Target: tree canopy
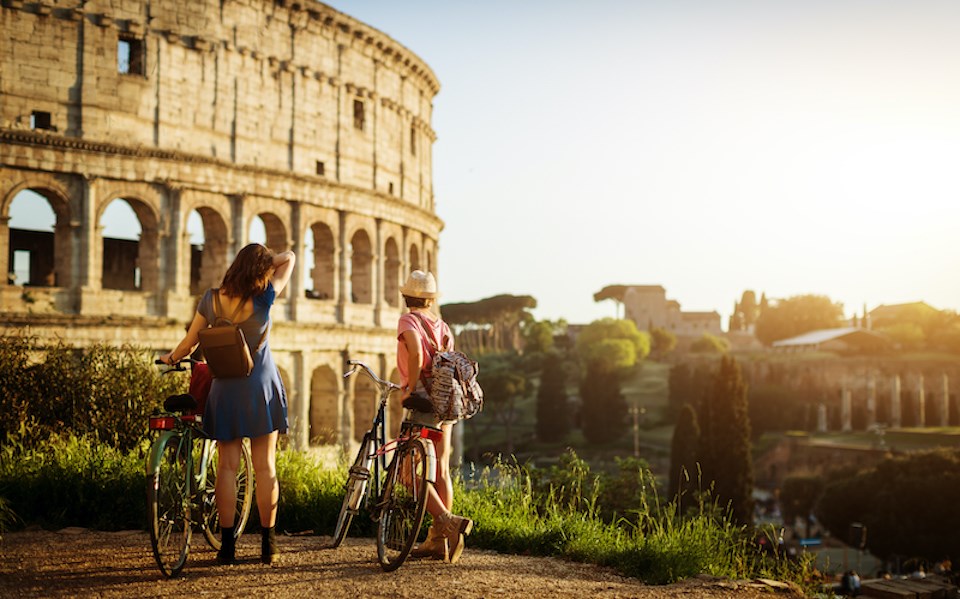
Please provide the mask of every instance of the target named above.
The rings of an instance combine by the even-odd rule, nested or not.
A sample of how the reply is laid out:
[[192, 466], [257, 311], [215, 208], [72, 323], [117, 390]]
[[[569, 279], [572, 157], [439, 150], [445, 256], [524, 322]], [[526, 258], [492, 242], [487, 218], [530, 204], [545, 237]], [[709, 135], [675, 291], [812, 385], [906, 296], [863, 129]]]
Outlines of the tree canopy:
[[796, 296], [770, 303], [762, 308], [756, 322], [756, 336], [764, 345], [769, 345], [773, 342], [816, 330], [843, 326], [843, 304], [831, 301], [827, 296], [809, 294]]
[[480, 353], [488, 352], [517, 351], [521, 350], [521, 340], [520, 323], [534, 319], [527, 310], [535, 308], [538, 304], [533, 297], [525, 295], [519, 296], [503, 294], [473, 302], [442, 304], [441, 309], [444, 319], [455, 331], [459, 343], [464, 349]]
[[647, 333], [638, 331], [634, 322], [630, 320], [604, 318], [591, 323], [581, 331], [577, 340], [577, 350], [585, 364], [591, 364], [605, 372], [613, 372], [632, 367], [650, 353], [650, 337]]

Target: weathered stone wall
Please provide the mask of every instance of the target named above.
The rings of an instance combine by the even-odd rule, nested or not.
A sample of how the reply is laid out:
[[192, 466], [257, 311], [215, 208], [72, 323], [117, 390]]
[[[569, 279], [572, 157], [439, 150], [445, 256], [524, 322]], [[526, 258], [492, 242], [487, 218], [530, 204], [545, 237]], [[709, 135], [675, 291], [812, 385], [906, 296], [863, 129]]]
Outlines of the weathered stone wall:
[[[374, 398], [343, 384], [344, 360], [360, 359], [395, 379], [395, 324], [400, 312], [398, 285], [412, 268], [436, 269], [437, 240], [443, 223], [435, 216], [432, 182], [432, 101], [440, 86], [428, 66], [387, 35], [317, 2], [276, 0], [92, 0], [85, 2], [3, 0], [0, 10], [0, 246], [0, 267], [11, 270], [10, 204], [26, 189], [45, 197], [54, 213], [53, 275], [46, 284], [0, 283], [0, 327], [80, 345], [131, 343], [162, 351], [176, 344], [202, 290], [217, 283], [233, 256], [248, 240], [251, 222], [258, 216], [265, 225], [268, 247], [294, 250], [300, 259], [290, 285], [275, 305], [270, 342], [289, 390], [293, 442], [302, 448], [311, 442], [349, 444], [366, 428]], [[117, 198], [128, 202], [142, 227], [136, 250], [137, 290], [104, 270], [130, 260], [104, 260], [103, 213]], [[202, 218], [205, 241], [201, 250], [191, 247], [186, 222], [193, 210]], [[309, 272], [304, 253], [312, 235], [314, 268]]]

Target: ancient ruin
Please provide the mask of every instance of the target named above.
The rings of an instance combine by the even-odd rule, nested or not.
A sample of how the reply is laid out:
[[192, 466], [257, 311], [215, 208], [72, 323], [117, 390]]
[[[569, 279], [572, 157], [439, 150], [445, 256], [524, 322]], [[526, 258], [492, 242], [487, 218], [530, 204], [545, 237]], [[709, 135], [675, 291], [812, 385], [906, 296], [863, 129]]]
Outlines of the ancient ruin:
[[[440, 87], [431, 69], [396, 40], [319, 2], [279, 0], [40, 0], [3, 0], [0, 20], [0, 240], [9, 250], [0, 254], [8, 277], [0, 286], [0, 309], [4, 331], [26, 331], [42, 340], [61, 339], [75, 345], [132, 343], [161, 352], [177, 343], [203, 290], [217, 283], [238, 249], [250, 241], [252, 225], [261, 227], [266, 245], [277, 250], [293, 249], [299, 258], [294, 278], [274, 308], [271, 343], [289, 392], [292, 442], [298, 447], [346, 445], [361, 436], [374, 412], [374, 395], [359, 376], [345, 386], [341, 377], [346, 359], [361, 359], [383, 373], [395, 375], [395, 324], [402, 308], [398, 285], [412, 268], [437, 269], [437, 240], [443, 224], [435, 215], [432, 179], [432, 102]], [[115, 204], [131, 209], [136, 223], [124, 238], [105, 233], [112, 226], [105, 214]], [[52, 212], [48, 226], [29, 227], [17, 222], [15, 206], [34, 216]]]

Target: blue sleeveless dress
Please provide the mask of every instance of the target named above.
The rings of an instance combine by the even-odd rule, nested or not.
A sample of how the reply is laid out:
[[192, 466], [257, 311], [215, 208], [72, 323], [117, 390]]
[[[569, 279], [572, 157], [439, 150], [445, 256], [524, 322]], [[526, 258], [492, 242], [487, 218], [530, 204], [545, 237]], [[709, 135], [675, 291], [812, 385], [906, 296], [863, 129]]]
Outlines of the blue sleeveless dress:
[[[272, 283], [268, 283], [266, 290], [253, 298], [253, 313], [246, 321], [239, 323], [252, 354], [254, 362], [253, 370], [248, 377], [213, 379], [203, 415], [203, 430], [212, 438], [223, 441], [227, 441], [245, 437], [252, 438], [262, 436], [275, 431], [286, 433], [288, 428], [286, 392], [270, 350], [268, 333], [258, 351], [254, 352], [261, 337], [270, 326], [270, 311], [276, 296]], [[196, 309], [209, 323], [214, 323], [213, 290], [207, 290]]]

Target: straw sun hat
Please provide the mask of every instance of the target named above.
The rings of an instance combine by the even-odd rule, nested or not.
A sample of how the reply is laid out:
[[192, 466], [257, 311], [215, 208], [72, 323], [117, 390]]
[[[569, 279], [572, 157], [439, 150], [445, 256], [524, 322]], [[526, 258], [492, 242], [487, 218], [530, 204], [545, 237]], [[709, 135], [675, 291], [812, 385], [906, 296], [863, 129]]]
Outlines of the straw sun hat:
[[436, 280], [432, 273], [419, 270], [414, 270], [410, 274], [407, 280], [400, 288], [400, 292], [405, 296], [426, 299], [431, 299], [439, 297]]

